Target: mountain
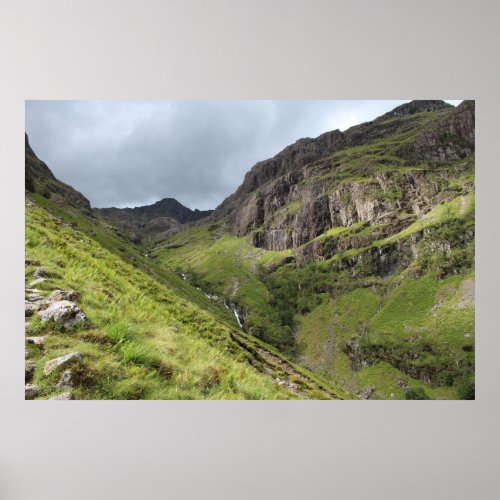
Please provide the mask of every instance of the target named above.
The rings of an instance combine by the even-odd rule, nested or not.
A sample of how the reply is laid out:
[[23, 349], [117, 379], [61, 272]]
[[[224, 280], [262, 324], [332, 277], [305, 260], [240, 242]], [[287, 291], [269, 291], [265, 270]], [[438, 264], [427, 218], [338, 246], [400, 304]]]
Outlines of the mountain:
[[441, 101], [412, 101], [376, 119], [342, 131], [330, 131], [316, 138], [302, 138], [269, 160], [259, 162], [246, 175], [241, 186], [213, 212], [193, 222], [198, 215], [171, 199], [144, 208], [92, 210], [86, 197], [56, 179], [48, 167], [36, 157], [26, 138], [26, 389], [27, 398], [69, 397], [81, 399], [323, 398], [332, 399], [471, 399], [475, 398], [474, 248], [475, 226], [475, 102], [467, 100], [455, 108]]
[[[342, 399], [349, 396], [344, 391], [291, 362], [277, 350], [240, 329], [232, 305], [212, 300], [178, 275], [143, 255], [142, 249], [123, 236], [97, 211], [92, 211], [88, 200], [80, 193], [55, 178], [47, 165], [37, 158], [26, 137], [25, 158], [26, 185], [25, 220], [25, 314], [26, 318], [25, 381], [25, 399]], [[144, 210], [156, 216], [155, 209]]]
[[91, 207], [88, 199], [70, 186], [56, 179], [52, 172], [46, 164], [38, 158], [30, 146], [27, 134], [25, 134], [25, 188], [28, 193], [38, 193], [47, 199], [51, 199], [54, 204], [59, 206], [63, 206], [70, 210], [75, 210], [83, 212], [88, 216], [91, 215]]
[[179, 230], [181, 224], [197, 221], [210, 215], [212, 211], [191, 210], [172, 198], [165, 198], [151, 205], [132, 208], [101, 208], [95, 210], [117, 228], [121, 228], [135, 243], [140, 243], [145, 235], [151, 235], [163, 237]]
[[272, 158], [256, 164], [246, 175], [241, 186], [202, 223], [185, 228], [148, 248], [152, 259], [162, 266], [177, 271], [209, 295], [234, 307], [246, 332], [275, 347], [289, 359], [352, 394], [365, 398], [474, 398], [474, 366], [475, 102], [465, 101], [455, 108], [442, 101], [411, 101], [370, 122], [358, 125], [343, 132], [336, 130], [314, 138], [302, 138]]
[[[440, 101], [416, 101], [402, 105], [373, 122], [354, 127], [343, 133], [337, 130], [313, 139], [301, 139], [271, 159], [254, 166], [234, 195], [225, 200], [215, 211], [215, 217], [226, 217], [231, 226], [233, 234], [240, 236], [251, 234], [255, 245], [266, 249], [277, 250], [299, 247], [333, 227], [350, 225], [360, 222], [379, 222], [385, 224], [384, 233], [388, 236], [405, 225], [397, 216], [403, 210], [401, 205], [405, 204], [409, 215], [416, 216], [421, 213], [415, 202], [427, 209], [438, 202], [439, 188], [428, 186], [426, 180], [432, 178], [421, 168], [411, 172], [410, 166], [427, 162], [426, 168], [433, 167], [443, 175], [443, 164], [469, 157], [474, 152], [474, 102], [464, 102], [456, 109]], [[396, 179], [405, 169], [408, 174], [402, 179]], [[406, 226], [410, 224], [411, 217], [407, 217]]]

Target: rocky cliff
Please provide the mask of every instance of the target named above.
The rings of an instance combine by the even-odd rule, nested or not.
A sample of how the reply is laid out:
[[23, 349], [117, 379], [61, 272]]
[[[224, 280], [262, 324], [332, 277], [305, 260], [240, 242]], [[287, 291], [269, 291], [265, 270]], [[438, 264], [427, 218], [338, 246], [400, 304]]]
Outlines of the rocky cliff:
[[[301, 139], [271, 159], [255, 165], [247, 175], [239, 189], [216, 209], [213, 217], [224, 217], [230, 224], [234, 235], [241, 236], [250, 234], [255, 246], [273, 250], [281, 250], [299, 247], [332, 228], [360, 223], [377, 224], [380, 236], [388, 236], [402, 230], [434, 205], [450, 199], [456, 192], [456, 186], [450, 185], [450, 179], [461, 173], [465, 176], [474, 168], [470, 160], [474, 153], [474, 101], [464, 101], [457, 109], [441, 101], [414, 101], [398, 107], [372, 122], [360, 125], [343, 132], [335, 131], [324, 134], [315, 139]], [[473, 185], [466, 184], [461, 192], [465, 194]]]

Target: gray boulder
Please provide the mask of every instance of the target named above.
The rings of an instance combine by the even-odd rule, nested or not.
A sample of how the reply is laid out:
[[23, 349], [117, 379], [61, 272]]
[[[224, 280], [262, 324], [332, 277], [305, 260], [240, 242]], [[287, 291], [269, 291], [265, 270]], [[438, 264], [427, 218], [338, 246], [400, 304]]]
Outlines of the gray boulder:
[[70, 327], [80, 323], [84, 323], [88, 321], [86, 316], [80, 308], [74, 303], [67, 300], [62, 300], [53, 303], [46, 309], [37, 313], [42, 323], [52, 319], [55, 323], [65, 327]]
[[81, 353], [77, 352], [73, 352], [59, 357], [51, 360], [46, 363], [44, 369], [44, 374], [47, 376], [60, 366], [66, 365], [72, 362], [82, 362], [82, 357]]
[[69, 368], [62, 373], [58, 382], [56, 386], [56, 389], [70, 388], [74, 386], [74, 380], [73, 373]]
[[27, 343], [41, 346], [44, 345], [45, 342], [47, 338], [47, 336], [33, 336], [31, 337], [27, 337], [26, 340]]
[[31, 288], [36, 286], [37, 285], [45, 282], [47, 278], [41, 277], [30, 282], [28, 286]]
[[32, 276], [35, 278], [46, 278], [47, 276], [43, 268], [39, 267], [33, 272]]
[[32, 316], [35, 312], [39, 310], [40, 306], [40, 305], [32, 303], [28, 301], [25, 301], [25, 317], [27, 317]]
[[28, 361], [26, 362], [25, 363], [25, 381], [26, 381], [30, 380], [33, 376], [36, 369], [36, 363], [32, 361]]
[[44, 296], [37, 293], [28, 292], [25, 296], [25, 318], [32, 315], [41, 308], [44, 302]]
[[81, 297], [81, 293], [74, 291], [67, 291], [56, 289], [51, 294], [47, 301], [51, 303], [66, 300], [67, 301], [79, 301]]

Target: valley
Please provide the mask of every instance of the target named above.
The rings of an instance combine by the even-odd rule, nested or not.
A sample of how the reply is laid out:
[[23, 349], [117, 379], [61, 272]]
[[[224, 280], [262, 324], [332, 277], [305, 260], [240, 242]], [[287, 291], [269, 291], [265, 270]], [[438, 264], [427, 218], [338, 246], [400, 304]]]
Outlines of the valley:
[[[465, 101], [456, 108], [441, 101], [411, 101], [368, 123], [295, 142], [273, 158], [258, 163], [246, 175], [239, 189], [212, 212], [191, 211], [172, 198], [134, 209], [92, 209], [84, 196], [56, 179], [46, 165], [38, 159], [26, 140], [26, 239], [27, 337], [44, 337], [42, 343], [27, 342], [26, 383], [37, 387], [36, 399], [67, 393], [76, 399], [474, 399], [474, 356], [475, 114], [473, 101]], [[67, 327], [53, 318], [42, 322], [43, 312], [54, 306], [49, 297], [57, 290], [79, 292], [78, 304], [87, 320]], [[45, 363], [69, 353], [80, 353], [66, 368], [44, 375]], [[73, 381], [66, 388], [60, 380], [69, 369]]]

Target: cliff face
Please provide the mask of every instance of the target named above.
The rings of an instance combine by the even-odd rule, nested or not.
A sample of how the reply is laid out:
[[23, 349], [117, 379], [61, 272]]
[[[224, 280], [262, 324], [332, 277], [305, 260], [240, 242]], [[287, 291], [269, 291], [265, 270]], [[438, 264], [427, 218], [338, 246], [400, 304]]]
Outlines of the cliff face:
[[[389, 236], [400, 231], [414, 222], [433, 206], [472, 189], [474, 183], [454, 183], [452, 179], [473, 173], [474, 137], [474, 101], [464, 101], [457, 109], [441, 101], [415, 101], [401, 106], [372, 122], [353, 127], [345, 132], [336, 131], [325, 134], [315, 139], [302, 139], [269, 160], [259, 163], [247, 174], [243, 183], [214, 213], [215, 217], [225, 217], [236, 236], [250, 235], [255, 246], [271, 250], [282, 250], [300, 247], [333, 228], [361, 223], [376, 225], [379, 237]], [[328, 257], [320, 252], [315, 254], [317, 258]]]

